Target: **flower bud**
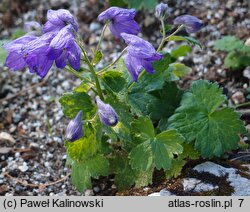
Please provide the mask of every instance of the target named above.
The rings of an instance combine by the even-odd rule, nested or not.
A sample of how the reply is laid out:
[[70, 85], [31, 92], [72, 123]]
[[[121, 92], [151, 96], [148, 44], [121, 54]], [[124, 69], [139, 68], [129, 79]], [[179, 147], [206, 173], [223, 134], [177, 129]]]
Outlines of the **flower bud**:
[[83, 129], [82, 115], [82, 111], [79, 111], [75, 118], [69, 122], [69, 123], [66, 130], [66, 136], [67, 140], [73, 142], [81, 138], [83, 135], [84, 134]]
[[183, 16], [178, 16], [178, 17], [174, 19], [174, 24], [183, 25], [184, 25], [185, 28], [188, 33], [194, 33], [200, 30], [203, 26], [203, 22], [199, 19], [193, 16], [189, 15], [181, 15]]
[[98, 108], [98, 114], [100, 119], [102, 123], [108, 126], [115, 126], [118, 122], [118, 116], [114, 109], [109, 104], [105, 104], [97, 95], [96, 99], [96, 103]]
[[169, 12], [170, 13], [168, 5], [163, 3], [158, 4], [155, 8], [155, 16], [159, 19], [163, 19], [169, 16]]

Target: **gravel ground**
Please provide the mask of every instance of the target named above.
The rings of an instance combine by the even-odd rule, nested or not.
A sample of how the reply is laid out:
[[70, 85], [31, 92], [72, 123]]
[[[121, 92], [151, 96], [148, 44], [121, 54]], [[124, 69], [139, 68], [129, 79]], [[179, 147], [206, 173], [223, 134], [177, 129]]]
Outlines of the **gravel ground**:
[[[66, 126], [68, 122], [63, 116], [58, 100], [62, 93], [69, 91], [81, 82], [63, 70], [53, 69], [45, 80], [41, 81], [37, 76], [29, 74], [27, 70], [14, 73], [0, 66], [0, 195], [80, 195], [72, 185], [68, 176], [69, 171], [65, 166], [66, 157], [63, 140]], [[200, 39], [205, 48], [201, 49], [195, 47], [193, 52], [182, 61], [189, 65], [194, 71], [180, 82], [181, 87], [187, 87], [191, 80], [202, 78], [218, 82], [225, 87], [225, 92], [231, 100], [231, 104], [245, 101], [249, 78], [243, 76], [243, 72], [231, 73], [224, 69], [223, 62], [224, 54], [213, 51], [213, 41], [224, 35], [235, 35], [245, 41], [250, 36], [250, 15], [247, 1], [221, 0], [210, 0], [205, 2], [201, 0], [187, 1], [170, 1], [169, 4], [172, 8], [172, 15], [169, 19], [170, 22], [176, 16], [187, 13], [198, 17], [203, 20], [206, 26], [194, 36]], [[97, 42], [101, 32], [101, 24], [97, 22], [96, 18], [99, 13], [107, 7], [107, 3], [100, 3], [96, 0], [83, 1], [79, 0], [56, 0], [42, 1], [32, 0], [28, 1], [20, 0], [13, 0], [11, 7], [4, 7], [4, 3], [9, 1], [3, 0], [0, 4], [0, 39], [7, 38], [16, 28], [21, 26], [24, 21], [36, 20], [44, 23], [47, 9], [68, 8], [77, 16], [80, 27], [80, 33], [91, 50]], [[142, 35], [156, 46], [160, 41], [158, 29], [159, 23], [153, 16], [153, 12], [139, 12], [137, 19], [142, 25]], [[124, 45], [107, 32], [102, 47], [106, 56], [99, 66], [104, 66], [105, 61], [110, 61], [116, 57]], [[111, 180], [108, 181], [96, 182], [93, 190], [87, 190], [84, 195], [114, 195], [116, 190]], [[170, 42], [165, 49], [169, 50], [175, 46]], [[250, 125], [250, 119], [246, 116], [243, 121]]]

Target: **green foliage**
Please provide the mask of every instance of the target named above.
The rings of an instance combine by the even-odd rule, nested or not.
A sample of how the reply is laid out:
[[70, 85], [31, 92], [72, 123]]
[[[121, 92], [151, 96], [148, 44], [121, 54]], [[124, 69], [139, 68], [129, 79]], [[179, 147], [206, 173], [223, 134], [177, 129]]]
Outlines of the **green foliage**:
[[101, 51], [97, 51], [97, 52], [94, 57], [93, 60], [93, 65], [97, 65], [101, 60], [103, 56]]
[[226, 98], [217, 84], [213, 84], [206, 81], [200, 80], [192, 84], [191, 90], [190, 92], [186, 92], [181, 101], [181, 106], [177, 108], [176, 112], [169, 120], [169, 128], [175, 129], [185, 137], [187, 142], [194, 142], [195, 148], [201, 152], [202, 157], [206, 158], [210, 158], [214, 156], [222, 156], [227, 151], [235, 149], [238, 147], [239, 138], [239, 134], [244, 133], [244, 126], [237, 113], [232, 109], [227, 107], [221, 108], [220, 107]]
[[168, 41], [187, 41], [189, 44], [194, 45], [198, 45], [201, 49], [202, 47], [201, 43], [197, 40], [191, 37], [185, 36], [179, 36], [173, 35], [175, 36], [170, 36], [172, 37], [168, 38]]
[[71, 176], [73, 184], [74, 184], [79, 192], [82, 192], [92, 186], [91, 182], [91, 178], [97, 178], [100, 176], [104, 176], [108, 175], [109, 165], [109, 164], [108, 160], [104, 157], [100, 155], [96, 155], [91, 158], [86, 159], [86, 160], [71, 164], [72, 168], [71, 169]]
[[83, 114], [83, 119], [88, 119], [94, 116], [96, 111], [96, 107], [93, 104], [91, 98], [87, 93], [83, 92], [77, 92], [73, 91], [73, 92], [63, 94], [59, 101], [62, 106], [63, 112], [66, 116], [72, 119], [76, 116], [79, 111], [82, 110]]
[[155, 135], [153, 125], [149, 118], [140, 118], [133, 123], [134, 126], [133, 131], [134, 136], [142, 142], [132, 149], [129, 155], [131, 167], [134, 169], [142, 171], [147, 171], [153, 164], [159, 171], [162, 167], [165, 171], [166, 170], [170, 169], [172, 164], [173, 154], [181, 154], [183, 150], [181, 144], [183, 140], [182, 136], [177, 133], [177, 131], [173, 130], [164, 131], [157, 135]]
[[245, 46], [243, 41], [233, 36], [225, 36], [220, 39], [216, 41], [215, 40], [214, 47], [215, 49], [221, 51], [227, 52], [227, 54], [224, 60], [224, 64], [225, 68], [233, 70], [241, 70], [250, 65], [250, 47], [246, 46]]
[[138, 10], [143, 8], [147, 9], [152, 10], [154, 9], [158, 2], [157, 0], [109, 0], [109, 5], [111, 6], [124, 7], [133, 8]]

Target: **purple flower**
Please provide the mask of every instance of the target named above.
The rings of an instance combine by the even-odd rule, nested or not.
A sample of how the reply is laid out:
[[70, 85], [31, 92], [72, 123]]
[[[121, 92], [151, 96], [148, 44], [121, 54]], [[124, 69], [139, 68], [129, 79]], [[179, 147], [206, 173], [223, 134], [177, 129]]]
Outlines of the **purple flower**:
[[155, 16], [160, 19], [162, 19], [166, 18], [169, 14], [170, 13], [168, 5], [163, 3], [161, 3], [157, 5], [155, 9]]
[[25, 44], [29, 43], [31, 41], [36, 39], [37, 37], [33, 35], [25, 35], [21, 37], [3, 46], [8, 52], [8, 54], [5, 61], [5, 65], [9, 68], [14, 71], [17, 71], [27, 67], [27, 63], [26, 63], [25, 59], [22, 54], [22, 50]]
[[118, 116], [114, 109], [109, 104], [105, 104], [97, 95], [96, 99], [96, 103], [98, 108], [98, 114], [100, 119], [102, 123], [108, 126], [115, 126], [118, 122]]
[[127, 53], [125, 57], [125, 63], [127, 68], [131, 75], [133, 80], [136, 82], [138, 81], [138, 77], [143, 68], [149, 73], [154, 73], [155, 71], [153, 67], [153, 62], [159, 60], [163, 57], [163, 55], [158, 53], [150, 43], [137, 36], [124, 33], [120, 34], [128, 45]]
[[60, 10], [48, 10], [47, 14], [47, 18], [48, 20], [43, 27], [43, 31], [44, 33], [52, 31], [58, 31], [65, 27], [67, 25], [71, 25], [75, 31], [78, 31], [78, 24], [77, 24], [75, 19], [71, 13], [67, 10], [63, 9], [58, 9]]
[[58, 33], [52, 40], [49, 45], [47, 52], [48, 57], [52, 60], [55, 60], [57, 68], [63, 68], [67, 65], [67, 61], [69, 62], [72, 67], [77, 71], [80, 67], [80, 58], [81, 52], [79, 47], [75, 41], [75, 39], [72, 30], [73, 30], [71, 26], [66, 26], [58, 32]]
[[47, 51], [49, 47], [49, 45], [55, 34], [54, 32], [49, 32], [51, 33], [46, 33], [39, 37], [31, 41], [22, 47], [22, 49], [21, 53], [27, 64], [31, 73], [36, 73], [42, 78], [44, 78], [53, 64], [53, 60], [48, 57], [47, 55]]
[[181, 15], [183, 16], [178, 16], [178, 17], [174, 19], [174, 24], [183, 25], [184, 25], [187, 32], [190, 33], [194, 33], [200, 30], [203, 26], [204, 25], [202, 21], [199, 19], [193, 16], [189, 15]]
[[98, 17], [98, 20], [101, 21], [111, 21], [109, 28], [113, 35], [118, 38], [122, 38], [121, 33], [125, 33], [137, 35], [139, 33], [140, 29], [139, 25], [135, 22], [134, 18], [136, 14], [136, 11], [133, 9], [125, 9], [117, 7], [110, 7], [110, 8], [101, 13]]
[[83, 128], [82, 115], [82, 111], [79, 111], [75, 118], [69, 122], [69, 123], [66, 130], [66, 139], [69, 141], [73, 142], [79, 139], [84, 135]]

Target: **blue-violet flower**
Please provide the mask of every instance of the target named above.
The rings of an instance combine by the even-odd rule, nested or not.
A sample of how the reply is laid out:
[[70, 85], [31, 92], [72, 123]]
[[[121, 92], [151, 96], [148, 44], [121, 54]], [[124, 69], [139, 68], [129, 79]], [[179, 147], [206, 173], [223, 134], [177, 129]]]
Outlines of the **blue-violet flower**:
[[165, 19], [168, 15], [169, 17], [170, 11], [170, 10], [168, 6], [168, 4], [161, 3], [157, 5], [155, 9], [155, 16], [159, 19]]
[[194, 33], [200, 30], [203, 26], [204, 25], [202, 21], [196, 17], [189, 15], [181, 15], [174, 19], [174, 24], [180, 25], [184, 25], [185, 28], [188, 33]]
[[110, 25], [109, 23], [109, 28], [113, 35], [118, 38], [122, 38], [121, 33], [125, 33], [137, 35], [140, 31], [140, 28], [138, 24], [134, 19], [136, 12], [134, 9], [125, 9], [117, 7], [110, 7], [110, 8], [101, 13], [98, 17], [98, 20], [101, 21], [111, 21]]
[[79, 111], [75, 118], [69, 122], [69, 123], [66, 130], [66, 136], [67, 140], [73, 142], [81, 138], [84, 134], [83, 128], [82, 115], [82, 111]]
[[75, 31], [78, 31], [78, 25], [75, 19], [71, 13], [67, 10], [63, 9], [58, 9], [60, 10], [48, 10], [47, 14], [47, 18], [48, 20], [43, 27], [43, 31], [44, 33], [52, 31], [58, 31], [67, 25], [71, 25]]
[[160, 60], [163, 56], [162, 54], [159, 54], [149, 42], [142, 39], [137, 36], [124, 33], [120, 34], [128, 45], [127, 52], [125, 56], [125, 63], [127, 68], [131, 75], [132, 79], [136, 82], [138, 81], [138, 77], [143, 68], [149, 73], [154, 73], [155, 71], [153, 67], [153, 62], [156, 61]]
[[105, 104], [97, 95], [96, 99], [96, 103], [98, 108], [98, 114], [100, 119], [102, 123], [108, 126], [115, 126], [118, 122], [118, 116], [113, 107], [108, 104]]
[[75, 41], [72, 26], [69, 25], [60, 30], [57, 35], [53, 38], [49, 45], [47, 52], [48, 57], [52, 60], [55, 60], [57, 68], [63, 68], [66, 66], [67, 62], [68, 61], [72, 67], [77, 71], [80, 67], [80, 58], [81, 52], [79, 47]]

